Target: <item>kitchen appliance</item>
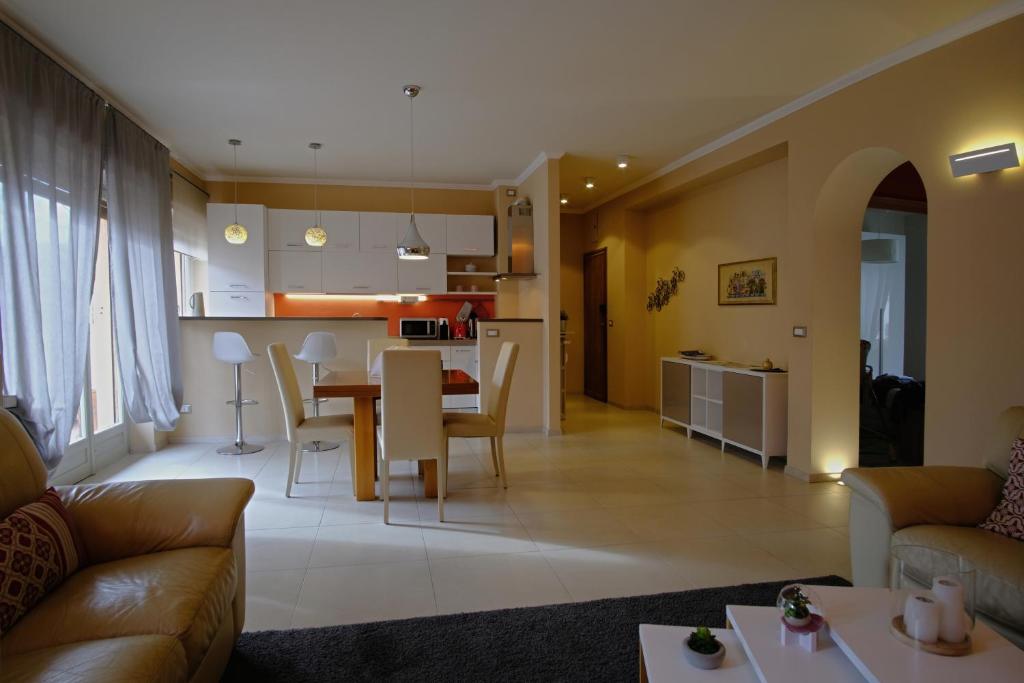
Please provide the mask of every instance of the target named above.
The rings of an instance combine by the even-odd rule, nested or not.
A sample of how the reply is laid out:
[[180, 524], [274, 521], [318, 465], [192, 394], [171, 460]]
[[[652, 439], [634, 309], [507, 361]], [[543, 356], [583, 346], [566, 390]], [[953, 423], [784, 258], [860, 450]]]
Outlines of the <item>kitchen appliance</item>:
[[534, 270], [534, 234], [532, 205], [529, 198], [518, 198], [508, 208], [507, 236], [508, 242], [508, 261], [505, 268], [494, 277], [495, 280], [517, 279], [527, 279], [536, 277]]
[[399, 336], [408, 339], [436, 339], [438, 335], [438, 319], [434, 318], [400, 318], [399, 323]]
[[444, 340], [448, 340], [450, 337], [450, 331], [449, 324], [447, 318], [438, 318], [438, 339]]

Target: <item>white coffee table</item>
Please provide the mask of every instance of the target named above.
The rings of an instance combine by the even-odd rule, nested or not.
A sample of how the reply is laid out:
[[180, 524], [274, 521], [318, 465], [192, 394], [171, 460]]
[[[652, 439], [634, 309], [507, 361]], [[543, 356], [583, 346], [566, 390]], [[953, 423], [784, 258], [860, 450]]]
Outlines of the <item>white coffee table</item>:
[[640, 683], [679, 683], [684, 681], [691, 683], [756, 683], [758, 679], [734, 631], [727, 629], [709, 629], [727, 649], [721, 668], [708, 671], [695, 668], [686, 661], [682, 649], [684, 640], [692, 633], [695, 627], [688, 627], [642, 624], [639, 628], [640, 648]]

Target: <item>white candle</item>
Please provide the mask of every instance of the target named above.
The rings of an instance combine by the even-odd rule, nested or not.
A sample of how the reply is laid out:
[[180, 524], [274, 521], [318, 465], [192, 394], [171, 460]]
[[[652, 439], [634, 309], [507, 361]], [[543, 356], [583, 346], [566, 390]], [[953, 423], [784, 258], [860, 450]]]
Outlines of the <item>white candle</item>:
[[932, 591], [941, 608], [939, 637], [944, 641], [951, 643], [960, 643], [965, 639], [967, 632], [967, 620], [964, 608], [963, 586], [956, 578], [948, 577], [936, 577], [933, 582]]
[[908, 635], [915, 639], [925, 643], [934, 643], [938, 639], [941, 613], [941, 607], [930, 592], [914, 593], [907, 598], [904, 613], [904, 622]]

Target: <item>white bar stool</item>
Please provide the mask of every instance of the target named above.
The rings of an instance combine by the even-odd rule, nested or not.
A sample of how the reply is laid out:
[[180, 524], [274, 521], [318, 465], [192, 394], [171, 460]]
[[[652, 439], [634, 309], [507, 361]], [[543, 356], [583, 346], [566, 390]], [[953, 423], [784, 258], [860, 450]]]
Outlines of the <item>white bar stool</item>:
[[[299, 353], [294, 355], [295, 359], [312, 364], [312, 380], [314, 385], [318, 382], [320, 375], [320, 364], [335, 359], [337, 355], [336, 339], [333, 333], [327, 332], [313, 332], [308, 334]], [[303, 452], [320, 452], [332, 450], [339, 447], [338, 442], [326, 441], [312, 441], [303, 443], [301, 447]], [[312, 403], [312, 417], [319, 417], [319, 404], [328, 400], [312, 398], [305, 399], [303, 403]]]
[[225, 402], [229, 405], [234, 405], [235, 409], [236, 436], [234, 444], [218, 448], [217, 452], [221, 454], [238, 455], [255, 453], [263, 450], [264, 446], [245, 443], [243, 433], [242, 407], [248, 405], [258, 405], [257, 401], [250, 399], [243, 399], [241, 380], [242, 365], [254, 361], [256, 357], [249, 348], [244, 338], [236, 332], [215, 332], [213, 340], [213, 353], [215, 358], [222, 362], [232, 364], [234, 368], [235, 399]]

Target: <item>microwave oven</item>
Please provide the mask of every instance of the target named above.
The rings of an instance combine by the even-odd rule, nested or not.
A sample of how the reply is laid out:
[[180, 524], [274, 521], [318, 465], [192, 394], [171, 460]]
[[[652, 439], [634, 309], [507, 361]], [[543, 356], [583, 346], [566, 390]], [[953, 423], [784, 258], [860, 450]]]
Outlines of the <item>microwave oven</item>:
[[400, 318], [399, 323], [399, 336], [408, 339], [437, 339], [437, 326], [438, 322], [436, 318]]

